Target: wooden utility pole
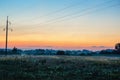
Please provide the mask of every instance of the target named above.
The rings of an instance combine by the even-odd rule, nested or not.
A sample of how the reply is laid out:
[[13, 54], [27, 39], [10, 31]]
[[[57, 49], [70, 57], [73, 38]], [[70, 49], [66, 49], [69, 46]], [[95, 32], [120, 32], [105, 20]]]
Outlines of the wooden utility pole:
[[7, 15], [6, 27], [6, 38], [5, 47], [5, 51], [7, 55], [8, 42], [8, 25], [9, 27], [8, 22], [8, 17]]

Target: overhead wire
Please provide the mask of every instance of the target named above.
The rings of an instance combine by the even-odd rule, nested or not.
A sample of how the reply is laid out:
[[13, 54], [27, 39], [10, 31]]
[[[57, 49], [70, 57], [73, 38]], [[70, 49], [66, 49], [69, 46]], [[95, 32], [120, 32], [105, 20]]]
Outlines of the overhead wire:
[[72, 14], [68, 14], [63, 16], [52, 19], [45, 21], [47, 23], [55, 21], [60, 19], [64, 19], [64, 18], [73, 16], [78, 14], [79, 16], [79, 14], [92, 9], [97, 9], [97, 8], [102, 6], [106, 6], [107, 3], [110, 3], [114, 1], [112, 0], [108, 0], [110, 1], [106, 1], [104, 2], [91, 7], [80, 10], [81, 11], [73, 12]]
[[47, 24], [52, 23], [56, 22], [54, 23], [58, 22], [55, 20], [60, 20], [65, 18], [73, 16], [78, 15], [89, 10], [90, 11], [92, 9], [98, 9], [96, 8], [103, 6], [101, 7], [106, 6], [106, 4], [113, 2], [113, 0], [107, 0], [109, 1], [105, 1], [99, 4], [95, 5], [91, 7], [86, 8], [76, 12], [73, 12], [73, 13], [62, 16], [56, 18], [50, 19], [44, 22], [43, 24], [43, 22], [36, 24], [30, 26], [39, 25], [44, 25], [44, 23]]
[[[114, 5], [106, 6], [102, 8], [93, 10], [94, 11], [89, 11], [85, 13], [77, 15], [67, 18], [65, 18], [65, 19], [53, 22], [53, 23], [60, 22], [67, 20], [72, 20], [78, 18], [82, 16], [88, 15], [92, 13], [94, 13], [98, 11], [99, 11], [112, 7], [120, 6], [120, 4], [116, 4]], [[71, 18], [73, 19], [70, 19]]]
[[[72, 18], [72, 19], [68, 19], [68, 18], [62, 18], [62, 20], [61, 20], [61, 17], [60, 20], [58, 19], [59, 21], [55, 21], [55, 22], [51, 21], [52, 25], [53, 23], [57, 23], [57, 22], [65, 21], [65, 20], [72, 20], [82, 16], [88, 15], [88, 14], [95, 13], [96, 11], [100, 11], [107, 8], [114, 7], [120, 5], [120, 4], [114, 4], [114, 5], [110, 5], [110, 6], [107, 5], [107, 6], [105, 5], [108, 2], [109, 3], [109, 2], [112, 2], [113, 0], [111, 0], [103, 3], [102, 8], [100, 6], [101, 6], [101, 4], [99, 4], [99, 6], [97, 5], [90, 8], [85, 9], [79, 13], [79, 15], [75, 15], [74, 13], [73, 15], [69, 15], [70, 16], [70, 18]], [[41, 24], [37, 26], [46, 25], [46, 24], [50, 24], [50, 22], [47, 22], [46, 24]], [[95, 10], [91, 10], [93, 7], [96, 7], [94, 8]], [[80, 14], [80, 13], [83, 13], [83, 14]], [[100, 7], [99, 9], [98, 7]], [[85, 11], [87, 11], [86, 13]], [[85, 13], [83, 13], [84, 11]], [[71, 17], [71, 16], [73, 16], [73, 17]], [[35, 25], [32, 25], [35, 26]], [[67, 15], [68, 16], [68, 15]], [[74, 16], [73, 16], [74, 15]], [[35, 28], [34, 29], [35, 29]]]
[[84, 0], [86, 1], [83, 0], [83, 1], [76, 3], [72, 4], [74, 3], [68, 5], [68, 6], [62, 8], [52, 12], [46, 14], [41, 16], [37, 17], [27, 20], [22, 20], [22, 22], [27, 21], [32, 21], [43, 18], [53, 15], [57, 14], [58, 13], [62, 12], [66, 10], [80, 5], [81, 4], [82, 4], [87, 1], [89, 0]]

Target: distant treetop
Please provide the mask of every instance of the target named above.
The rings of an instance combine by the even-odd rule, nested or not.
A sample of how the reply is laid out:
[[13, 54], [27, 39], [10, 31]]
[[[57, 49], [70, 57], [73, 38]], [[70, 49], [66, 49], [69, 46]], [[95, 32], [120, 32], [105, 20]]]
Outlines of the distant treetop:
[[116, 51], [117, 50], [120, 50], [120, 43], [117, 43], [115, 46]]

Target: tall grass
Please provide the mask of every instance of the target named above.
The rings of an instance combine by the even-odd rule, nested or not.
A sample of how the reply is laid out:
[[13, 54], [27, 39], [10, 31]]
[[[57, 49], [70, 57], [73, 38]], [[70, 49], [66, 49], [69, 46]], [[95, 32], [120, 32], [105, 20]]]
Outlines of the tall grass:
[[0, 80], [120, 80], [120, 58], [118, 57], [112, 57], [94, 56], [57, 56], [0, 56]]

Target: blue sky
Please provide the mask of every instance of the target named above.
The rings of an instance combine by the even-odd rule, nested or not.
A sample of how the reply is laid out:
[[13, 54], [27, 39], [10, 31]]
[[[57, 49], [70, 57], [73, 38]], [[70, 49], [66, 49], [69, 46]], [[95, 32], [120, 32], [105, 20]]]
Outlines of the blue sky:
[[[0, 8], [1, 12], [0, 10], [1, 14], [0, 15], [3, 16], [9, 15], [12, 16], [17, 16], [24, 15], [21, 13], [25, 13], [23, 14], [26, 15], [30, 14], [31, 17], [31, 14], [34, 18], [35, 15], [40, 16], [44, 14], [45, 14], [61, 9], [71, 5], [75, 5], [75, 4], [77, 5], [76, 6], [69, 8], [71, 9], [66, 10], [66, 12], [72, 12], [76, 9], [79, 10], [83, 8], [91, 7], [92, 5], [101, 3], [107, 1], [112, 1], [110, 0], [0, 0]], [[112, 2], [108, 4], [111, 4], [120, 3], [120, 0], [115, 0]], [[110, 10], [113, 11], [114, 11], [114, 7], [113, 9]], [[119, 9], [119, 7], [115, 8], [118, 9]], [[76, 4], [81, 4], [79, 5]], [[107, 12], [106, 14], [108, 14]]]
[[[10, 31], [10, 40], [15, 43], [23, 41], [33, 42], [38, 41], [46, 41], [46, 44], [47, 45], [42, 45], [44, 46], [64, 46], [65, 45], [60, 45], [60, 43], [68, 42], [67, 46], [75, 47], [88, 46], [86, 47], [93, 46], [106, 46], [110, 47], [114, 45], [115, 43], [120, 41], [120, 32], [119, 34], [120, 26], [120, 22], [119, 24], [120, 18], [120, 0], [0, 0], [0, 29], [2, 30], [5, 26], [6, 15], [7, 16], [9, 16], [9, 20], [10, 20], [12, 24], [11, 27], [15, 30], [11, 33]], [[0, 38], [1, 38], [0, 42], [3, 43], [4, 39], [4, 32], [0, 31]], [[29, 46], [38, 46], [42, 43], [39, 43], [39, 45], [36, 44], [32, 45], [26, 45]], [[48, 45], [47, 44], [47, 41], [51, 43]], [[23, 38], [28, 36], [28, 39]], [[72, 43], [74, 44], [69, 44]]]

